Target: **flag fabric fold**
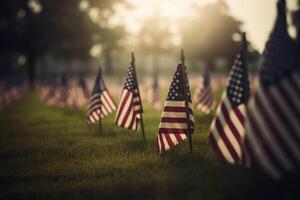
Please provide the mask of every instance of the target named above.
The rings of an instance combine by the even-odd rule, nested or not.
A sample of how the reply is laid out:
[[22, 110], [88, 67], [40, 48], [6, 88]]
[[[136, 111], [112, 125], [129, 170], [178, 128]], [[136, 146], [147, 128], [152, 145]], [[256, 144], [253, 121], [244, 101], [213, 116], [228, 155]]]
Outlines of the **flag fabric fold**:
[[99, 72], [96, 78], [92, 92], [89, 101], [89, 105], [87, 115], [88, 124], [90, 125], [95, 123], [109, 114], [116, 110], [116, 106], [105, 84], [103, 78], [102, 80], [101, 70], [99, 70]]
[[219, 158], [225, 161], [232, 163], [240, 163], [242, 156], [242, 141], [245, 135], [245, 124], [246, 106], [249, 98], [250, 92], [248, 74], [247, 65], [244, 54], [245, 50], [245, 43], [240, 52], [237, 56], [234, 64], [232, 68], [230, 73], [229, 78], [226, 89], [223, 93], [222, 98], [217, 108], [214, 120], [212, 122], [211, 127], [209, 133], [209, 137], [213, 148]]
[[118, 108], [116, 114], [115, 120], [115, 124], [121, 127], [133, 130], [137, 130], [139, 126], [141, 120], [141, 116], [143, 112], [142, 107], [142, 103], [140, 98], [138, 86], [135, 73], [134, 66], [135, 65], [131, 64], [128, 69], [126, 78], [122, 92], [121, 97]]
[[255, 95], [251, 99], [247, 110], [246, 127], [246, 136], [243, 144], [243, 148], [245, 156], [244, 162], [246, 166], [254, 166], [260, 168], [273, 178], [279, 180], [283, 175], [292, 171], [300, 165], [300, 126], [299, 122], [300, 116], [300, 106], [299, 102], [300, 94], [300, 81], [299, 64], [297, 58], [296, 46], [288, 34], [285, 9], [286, 9], [285, 1], [278, 1], [277, 10], [277, 18], [265, 50], [264, 59], [259, 74], [258, 84]]
[[[192, 106], [191, 96], [188, 81], [184, 84], [184, 80], [188, 80], [187, 77], [186, 71], [183, 71], [181, 63], [179, 64], [175, 73], [171, 84], [169, 90], [166, 100], [164, 104], [158, 131], [157, 142], [158, 149], [159, 155], [165, 151], [170, 149], [182, 141], [186, 139], [189, 135], [193, 133], [194, 127], [194, 120]], [[188, 96], [188, 107], [186, 107], [185, 96], [186, 95]], [[190, 126], [190, 130], [188, 130], [188, 122]], [[186, 86], [186, 90], [182, 88]], [[187, 94], [183, 93], [187, 90]], [[182, 77], [185, 76], [185, 79]]]
[[214, 107], [215, 104], [213, 95], [212, 94], [210, 82], [210, 75], [207, 69], [206, 71], [205, 69], [203, 77], [201, 77], [199, 84], [196, 89], [195, 93], [195, 97], [194, 101], [195, 103], [195, 107], [202, 112], [207, 114], [211, 112]]

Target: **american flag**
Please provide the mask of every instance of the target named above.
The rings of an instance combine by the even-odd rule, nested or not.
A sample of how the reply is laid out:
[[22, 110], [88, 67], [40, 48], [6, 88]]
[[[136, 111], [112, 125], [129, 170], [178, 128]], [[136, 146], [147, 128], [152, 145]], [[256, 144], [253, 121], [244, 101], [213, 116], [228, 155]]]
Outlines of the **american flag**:
[[68, 99], [70, 95], [68, 79], [67, 80], [66, 76], [62, 76], [60, 81], [60, 85], [57, 91], [56, 96], [56, 101], [55, 103], [60, 106], [66, 106], [68, 102]]
[[85, 99], [89, 99], [89, 93], [90, 95], [88, 87], [84, 78], [82, 77], [80, 77], [79, 80], [78, 84], [82, 91], [83, 95], [83, 96]]
[[137, 130], [141, 120], [141, 116], [143, 112], [139, 91], [134, 68], [134, 64], [132, 63], [129, 67], [127, 73], [127, 75], [123, 89], [120, 101], [116, 115], [115, 122], [118, 126], [134, 130]]
[[275, 179], [277, 179], [299, 166], [300, 156], [300, 125], [299, 121], [300, 117], [300, 106], [299, 102], [300, 96], [300, 78], [299, 65], [297, 61], [297, 54], [294, 42], [288, 35], [285, 8], [285, 1], [278, 1], [278, 12], [276, 22], [267, 44], [264, 56], [264, 61], [260, 70], [258, 84], [256, 93], [251, 99], [247, 110], [246, 129], [246, 136], [243, 144], [245, 155], [245, 163], [247, 166], [252, 165], [261, 168], [269, 175]]
[[101, 74], [101, 69], [100, 69], [95, 81], [91, 96], [89, 100], [89, 106], [87, 114], [88, 125], [89, 123], [90, 125], [95, 123], [105, 116], [106, 116], [116, 110], [116, 106], [108, 90], [107, 89]]
[[73, 86], [70, 91], [71, 95], [70, 101], [70, 105], [74, 108], [77, 109], [85, 105], [88, 100], [89, 96], [89, 92], [85, 81], [83, 77], [78, 78], [80, 79], [74, 79], [73, 82]]
[[195, 102], [196, 108], [203, 112], [207, 114], [211, 112], [214, 106], [214, 100], [211, 89], [210, 80], [210, 75], [207, 69], [206, 71], [205, 69], [203, 77], [201, 77], [200, 83], [196, 89], [195, 96]]
[[234, 65], [231, 70], [228, 82], [227, 87], [223, 93], [222, 99], [217, 108], [215, 117], [211, 125], [209, 136], [212, 146], [216, 153], [219, 158], [223, 160], [227, 161], [231, 163], [240, 163], [242, 156], [242, 151], [241, 149], [242, 141], [245, 135], [245, 126], [244, 122], [245, 120], [246, 106], [249, 98], [250, 92], [248, 74], [247, 65], [244, 53], [245, 52], [246, 42], [244, 37], [242, 48], [235, 61]]
[[160, 94], [159, 87], [158, 78], [156, 75], [153, 80], [153, 82], [151, 87], [148, 92], [147, 97], [148, 102], [152, 104], [154, 108], [159, 109], [160, 107]]
[[45, 94], [43, 99], [44, 99], [49, 106], [54, 104], [56, 91], [57, 89], [57, 83], [54, 81], [52, 80], [47, 83], [49, 84], [46, 84], [45, 89]]
[[[168, 150], [176, 145], [180, 142], [187, 138], [193, 132], [194, 128], [194, 120], [192, 108], [191, 96], [187, 79], [187, 75], [185, 71], [183, 73], [182, 64], [179, 64], [175, 73], [173, 76], [173, 79], [169, 89], [168, 95], [164, 105], [160, 123], [159, 126], [157, 142], [158, 142], [158, 150], [160, 154], [164, 151]], [[186, 107], [186, 100], [185, 96], [187, 95], [188, 99], [188, 107]], [[190, 130], [188, 130], [188, 122], [190, 127]], [[185, 90], [188, 94], [183, 94]], [[186, 86], [186, 89], [182, 88]], [[182, 77], [185, 76], [185, 79]], [[186, 83], [183, 81], [186, 80]]]

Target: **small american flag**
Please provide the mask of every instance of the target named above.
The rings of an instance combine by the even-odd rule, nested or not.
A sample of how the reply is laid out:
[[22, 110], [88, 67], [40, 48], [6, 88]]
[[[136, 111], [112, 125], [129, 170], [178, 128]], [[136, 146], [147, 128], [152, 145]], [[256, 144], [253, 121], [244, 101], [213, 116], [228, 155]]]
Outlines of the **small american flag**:
[[141, 117], [143, 111], [137, 82], [136, 77], [135, 71], [133, 67], [134, 64], [131, 64], [128, 69], [127, 74], [120, 101], [116, 115], [115, 122], [118, 126], [134, 130], [137, 130], [140, 123]]
[[83, 95], [83, 96], [85, 99], [89, 99], [89, 90], [85, 80], [83, 77], [80, 77], [78, 83], [78, 84], [82, 91]]
[[54, 104], [55, 98], [57, 87], [57, 86], [56, 82], [52, 80], [53, 81], [49, 81], [47, 85], [44, 88], [45, 92], [44, 92], [45, 94], [43, 99], [44, 99], [49, 106]]
[[260, 70], [257, 90], [255, 95], [251, 99], [247, 110], [246, 131], [246, 136], [243, 144], [245, 155], [245, 164], [255, 166], [261, 168], [274, 179], [279, 179], [286, 173], [290, 172], [298, 166], [300, 161], [300, 125], [299, 121], [300, 117], [300, 106], [299, 102], [300, 96], [300, 80], [299, 65], [297, 61], [297, 51], [294, 43], [288, 34], [284, 1], [279, 1], [277, 19], [273, 31], [267, 44], [264, 57], [264, 61]]
[[[167, 98], [164, 105], [160, 123], [159, 126], [157, 142], [158, 142], [158, 150], [160, 154], [164, 151], [168, 150], [176, 145], [185, 139], [193, 132], [194, 128], [194, 119], [193, 115], [191, 98], [188, 81], [184, 83], [183, 75], [187, 81], [187, 76], [186, 72], [183, 72], [183, 68], [181, 64], [179, 64], [175, 73], [171, 84], [169, 90]], [[188, 107], [186, 107], [186, 103], [185, 99], [186, 94], [188, 96]], [[190, 126], [190, 130], [188, 130], [188, 122]], [[186, 90], [182, 88], [186, 86]], [[183, 93], [187, 90], [187, 94]]]
[[160, 94], [159, 87], [158, 78], [156, 75], [153, 79], [153, 82], [151, 87], [148, 92], [147, 97], [148, 102], [152, 105], [153, 105], [154, 108], [159, 109], [160, 107]]
[[85, 105], [88, 100], [89, 96], [88, 88], [87, 88], [85, 80], [84, 81], [83, 77], [78, 78], [80, 79], [74, 79], [73, 82], [73, 86], [71, 90], [70, 89], [71, 93], [70, 104], [73, 108], [77, 109]]
[[201, 77], [200, 83], [196, 89], [195, 96], [195, 102], [196, 108], [203, 112], [207, 114], [211, 112], [214, 106], [214, 100], [211, 89], [210, 80], [210, 75], [207, 69], [206, 71], [205, 69], [203, 77]]
[[62, 76], [61, 79], [59, 88], [56, 95], [56, 104], [60, 106], [64, 106], [63, 107], [67, 105], [69, 96], [70, 96], [69, 87], [68, 78], [67, 80], [66, 76]]
[[217, 109], [215, 117], [211, 125], [209, 136], [212, 146], [216, 153], [219, 158], [223, 160], [227, 161], [231, 163], [240, 163], [242, 156], [242, 149], [241, 151], [242, 140], [245, 135], [245, 124], [244, 126], [246, 107], [250, 93], [247, 65], [244, 53], [245, 51], [246, 42], [245, 37], [243, 41], [243, 46], [235, 61], [234, 65], [231, 70], [227, 87], [223, 93], [221, 101]]
[[93, 124], [95, 123], [105, 116], [106, 116], [116, 110], [116, 106], [110, 94], [107, 89], [105, 84], [102, 78], [101, 71], [101, 69], [100, 69], [95, 81], [94, 86], [89, 102], [89, 106], [87, 116], [88, 124]]

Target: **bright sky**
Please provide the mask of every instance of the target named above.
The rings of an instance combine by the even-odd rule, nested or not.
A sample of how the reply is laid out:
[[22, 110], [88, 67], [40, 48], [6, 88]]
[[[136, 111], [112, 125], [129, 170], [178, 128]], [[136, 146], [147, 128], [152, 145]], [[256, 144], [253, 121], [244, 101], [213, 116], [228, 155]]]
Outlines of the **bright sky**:
[[[276, 11], [276, 0], [226, 0], [229, 5], [231, 14], [244, 22], [243, 30], [247, 31], [248, 37], [253, 43], [255, 47], [262, 51], [269, 34], [274, 22]], [[203, 4], [215, 1], [217, 0], [127, 0], [134, 5], [135, 5], [135, 9], [128, 11], [123, 11], [118, 12], [119, 17], [122, 18], [130, 32], [135, 33], [139, 30], [140, 25], [144, 18], [152, 14], [154, 10], [159, 9], [162, 15], [168, 17], [171, 21], [173, 31], [176, 32], [177, 27], [176, 24], [177, 19], [185, 15], [191, 14], [190, 9], [191, 5], [196, 4]], [[289, 10], [293, 10], [297, 7], [296, 4], [296, 0], [287, 0]]]

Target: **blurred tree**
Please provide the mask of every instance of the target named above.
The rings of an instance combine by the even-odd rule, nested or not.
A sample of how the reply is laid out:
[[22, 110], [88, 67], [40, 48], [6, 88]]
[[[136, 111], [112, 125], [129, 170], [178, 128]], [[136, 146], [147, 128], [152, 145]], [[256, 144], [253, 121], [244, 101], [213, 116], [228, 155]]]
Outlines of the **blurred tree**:
[[296, 10], [292, 13], [293, 23], [296, 28], [297, 32], [297, 41], [298, 49], [300, 49], [300, 0], [298, 0], [298, 10]]
[[[37, 58], [44, 55], [45, 53], [49, 53], [57, 57], [85, 59], [90, 58], [90, 49], [95, 43], [100, 41], [104, 47], [104, 52], [109, 51], [117, 46], [115, 41], [123, 36], [122, 27], [112, 29], [93, 20], [93, 9], [97, 9], [99, 13], [104, 13], [113, 10], [115, 3], [122, 3], [124, 0], [69, 0], [59, 1], [61, 0], [10, 0], [1, 2], [0, 11], [0, 52], [2, 56], [1, 63], [1, 71], [11, 71], [15, 58], [19, 55], [24, 55], [27, 59], [26, 65], [28, 70], [29, 78], [32, 84], [35, 78], [35, 66]], [[113, 15], [106, 15], [107, 20]], [[89, 12], [82, 12], [79, 10], [85, 10]], [[113, 69], [107, 64], [108, 69]]]
[[181, 35], [183, 47], [187, 47], [187, 54], [192, 61], [191, 65], [194, 67], [199, 60], [204, 61], [209, 68], [213, 68], [216, 58], [225, 58], [227, 61], [227, 66], [231, 65], [239, 47], [239, 42], [241, 30], [241, 22], [233, 18], [229, 13], [229, 9], [227, 5], [223, 0], [216, 1], [217, 2], [194, 8], [193, 18], [183, 18], [180, 23], [181, 31]]
[[170, 29], [170, 24], [167, 18], [162, 16], [158, 10], [156, 10], [153, 15], [149, 17], [144, 20], [138, 35], [138, 49], [143, 53], [147, 55], [151, 55], [152, 57], [153, 71], [154, 75], [157, 75], [159, 69], [159, 65], [160, 55], [164, 55], [172, 50], [173, 45], [172, 41], [173, 35]]
[[[115, 9], [115, 5], [119, 5], [123, 4], [129, 8], [131, 6], [124, 0], [101, 0], [103, 1], [95, 0], [86, 0], [88, 3], [90, 8], [88, 10], [87, 14], [89, 14], [93, 21], [95, 25], [96, 30], [93, 34], [93, 38], [94, 42], [101, 45], [102, 49], [102, 54], [104, 58], [105, 71], [107, 74], [111, 74], [114, 72], [113, 61], [112, 56], [115, 50], [119, 50], [122, 46], [122, 40], [126, 34], [125, 29], [123, 25], [117, 24], [114, 21]], [[84, 2], [86, 1], [81, 1]]]

